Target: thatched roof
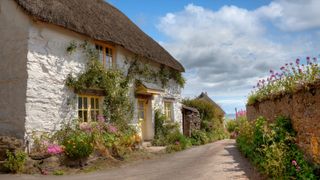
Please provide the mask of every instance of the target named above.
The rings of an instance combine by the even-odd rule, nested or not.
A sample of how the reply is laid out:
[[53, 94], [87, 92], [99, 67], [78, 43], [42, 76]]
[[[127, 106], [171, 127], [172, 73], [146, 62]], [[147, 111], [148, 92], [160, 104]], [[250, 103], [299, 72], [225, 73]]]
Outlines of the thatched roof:
[[57, 25], [93, 38], [93, 39], [116, 44], [138, 55], [142, 56], [158, 63], [163, 64], [177, 70], [183, 72], [185, 68], [163, 48], [159, 44], [146, 34], [130, 20], [130, 19], [117, 9], [103, 0], [15, 0], [28, 14], [37, 20]]
[[224, 115], [225, 113], [223, 109], [217, 104], [208, 96], [206, 92], [202, 92], [198, 97], [197, 99], [203, 100], [209, 102], [214, 106], [219, 109], [220, 112]]

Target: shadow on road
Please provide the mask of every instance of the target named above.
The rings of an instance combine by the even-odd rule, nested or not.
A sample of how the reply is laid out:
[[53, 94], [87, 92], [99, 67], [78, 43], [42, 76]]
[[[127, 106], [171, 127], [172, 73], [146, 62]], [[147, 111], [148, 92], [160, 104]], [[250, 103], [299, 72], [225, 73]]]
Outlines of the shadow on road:
[[229, 153], [224, 155], [227, 156], [232, 156], [233, 162], [225, 162], [228, 164], [236, 164], [235, 168], [229, 169], [225, 170], [227, 171], [232, 172], [242, 171], [246, 174], [243, 174], [248, 177], [250, 179], [258, 180], [261, 179], [265, 179], [259, 173], [253, 166], [249, 161], [249, 160], [244, 157], [240, 152], [236, 146], [235, 143], [229, 143], [225, 146], [225, 150]]

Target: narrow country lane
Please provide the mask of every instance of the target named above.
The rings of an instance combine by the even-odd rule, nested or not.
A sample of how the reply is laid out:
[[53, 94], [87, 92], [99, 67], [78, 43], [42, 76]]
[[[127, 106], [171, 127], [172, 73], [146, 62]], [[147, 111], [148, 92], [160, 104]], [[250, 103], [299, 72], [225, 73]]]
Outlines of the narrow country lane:
[[196, 147], [180, 152], [168, 155], [161, 158], [132, 163], [121, 167], [105, 171], [92, 173], [58, 177], [56, 176], [42, 176], [20, 175], [0, 175], [0, 179], [4, 179], [13, 180], [17, 179], [28, 180], [36, 180], [40, 179], [53, 180], [105, 180], [110, 179], [119, 180], [123, 179], [128, 180], [145, 180], [143, 179], [152, 180], [196, 180], [196, 179], [200, 180], [215, 179], [219, 180], [228, 179], [259, 179], [259, 175], [253, 169], [253, 168], [247, 160], [241, 156], [235, 145], [235, 140], [222, 140], [220, 141], [202, 146]]

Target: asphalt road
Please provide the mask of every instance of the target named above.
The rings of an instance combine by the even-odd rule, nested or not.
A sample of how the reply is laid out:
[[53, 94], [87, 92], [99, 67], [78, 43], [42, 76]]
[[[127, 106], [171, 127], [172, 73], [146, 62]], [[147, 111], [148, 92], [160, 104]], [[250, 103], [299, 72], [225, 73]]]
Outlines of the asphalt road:
[[47, 180], [120, 180], [180, 180], [203, 180], [246, 179], [260, 179], [259, 175], [254, 170], [248, 161], [248, 160], [242, 157], [240, 153], [235, 146], [235, 140], [223, 140], [202, 146], [191, 148], [181, 152], [175, 153], [159, 158], [132, 163], [125, 165], [121, 167], [103, 171], [86, 174], [82, 174], [66, 176], [43, 176], [39, 175], [35, 176], [29, 175], [0, 175], [0, 179], [9, 180], [38, 180], [42, 179]]

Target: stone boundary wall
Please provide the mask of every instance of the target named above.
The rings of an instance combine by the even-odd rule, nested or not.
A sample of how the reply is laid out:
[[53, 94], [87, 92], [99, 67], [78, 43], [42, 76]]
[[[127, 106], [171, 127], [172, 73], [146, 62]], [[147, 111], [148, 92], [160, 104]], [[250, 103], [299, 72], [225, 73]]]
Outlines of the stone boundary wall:
[[273, 122], [277, 116], [283, 116], [288, 117], [291, 119], [294, 129], [297, 133], [297, 145], [304, 151], [306, 155], [316, 163], [320, 165], [320, 86], [316, 86], [308, 90], [302, 90], [291, 95], [285, 95], [274, 99], [256, 103], [252, 105], [247, 106], [247, 116], [248, 120], [254, 120], [261, 116], [265, 117], [269, 122]]

